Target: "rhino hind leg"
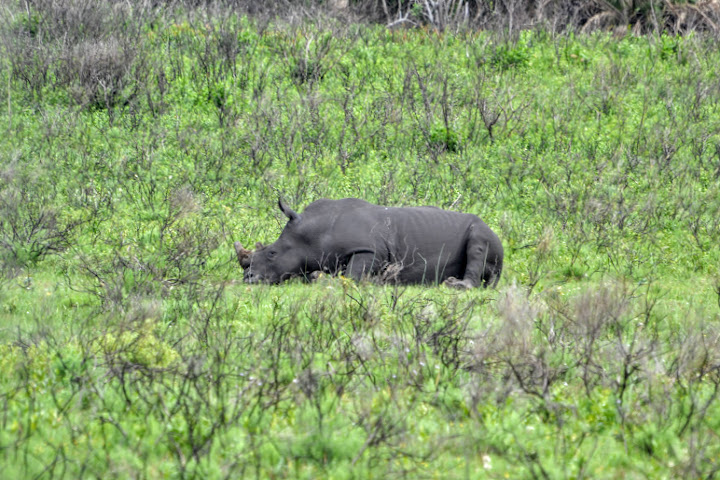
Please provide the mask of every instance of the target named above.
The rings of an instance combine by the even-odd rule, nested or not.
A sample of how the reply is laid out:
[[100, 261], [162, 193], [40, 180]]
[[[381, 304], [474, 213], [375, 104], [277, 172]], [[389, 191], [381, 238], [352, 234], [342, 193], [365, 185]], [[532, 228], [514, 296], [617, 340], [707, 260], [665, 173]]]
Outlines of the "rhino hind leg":
[[491, 241], [487, 238], [485, 230], [479, 224], [471, 225], [466, 248], [466, 262], [464, 278], [461, 280], [454, 277], [449, 277], [444, 284], [457, 288], [490, 287], [495, 287], [498, 283], [502, 267], [502, 261], [501, 256], [496, 253], [491, 245]]

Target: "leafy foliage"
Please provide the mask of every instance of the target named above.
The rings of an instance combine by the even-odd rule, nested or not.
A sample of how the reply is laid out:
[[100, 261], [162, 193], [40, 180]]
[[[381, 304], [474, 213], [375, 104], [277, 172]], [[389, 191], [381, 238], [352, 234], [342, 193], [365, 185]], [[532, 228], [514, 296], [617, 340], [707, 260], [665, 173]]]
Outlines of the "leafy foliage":
[[[720, 120], [717, 40], [711, 36], [577, 34], [548, 31], [449, 33], [459, 10], [446, 10], [444, 32], [347, 25], [319, 15], [313, 19], [246, 17], [220, 3], [208, 6], [71, 1], [13, 4], [2, 26], [2, 81], [9, 100], [0, 117], [0, 323], [0, 400], [0, 457], [7, 477], [269, 478], [462, 477], [711, 477], [717, 473], [719, 369]], [[273, 241], [286, 221], [274, 204], [280, 194], [297, 210], [317, 198], [354, 196], [389, 205], [433, 205], [477, 213], [498, 232], [506, 248], [506, 268], [498, 291], [455, 292], [445, 288], [382, 287], [322, 276], [313, 285], [247, 286], [241, 283], [231, 244]]]

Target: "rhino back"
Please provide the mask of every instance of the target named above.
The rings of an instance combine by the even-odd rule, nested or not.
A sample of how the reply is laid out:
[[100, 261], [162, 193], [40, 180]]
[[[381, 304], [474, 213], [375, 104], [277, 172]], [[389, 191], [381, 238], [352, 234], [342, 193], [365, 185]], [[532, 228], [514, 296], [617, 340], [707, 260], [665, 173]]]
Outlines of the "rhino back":
[[389, 262], [403, 266], [398, 278], [404, 282], [440, 282], [450, 276], [460, 277], [464, 276], [466, 261], [466, 249], [470, 225], [481, 220], [475, 215], [446, 211], [432, 207], [416, 207], [389, 209], [387, 219], [389, 226], [389, 251], [390, 255]]
[[467, 234], [470, 225], [482, 222], [475, 215], [446, 211], [432, 207], [410, 207], [400, 208], [369, 205], [341, 214], [336, 221], [332, 230], [331, 242], [346, 255], [359, 252], [373, 252], [381, 265], [395, 264], [402, 267], [397, 278], [402, 282], [421, 283], [430, 283], [442, 281], [449, 276], [462, 276], [465, 270]]

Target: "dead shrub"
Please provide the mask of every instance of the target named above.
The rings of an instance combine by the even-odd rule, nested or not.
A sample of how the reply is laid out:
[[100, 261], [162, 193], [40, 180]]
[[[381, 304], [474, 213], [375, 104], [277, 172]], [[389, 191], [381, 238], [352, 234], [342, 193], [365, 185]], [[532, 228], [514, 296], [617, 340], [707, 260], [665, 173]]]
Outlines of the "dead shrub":
[[498, 310], [503, 320], [498, 332], [498, 345], [505, 350], [508, 355], [515, 356], [524, 356], [531, 352], [531, 335], [534, 328], [534, 322], [539, 312], [539, 307], [531, 303], [525, 291], [517, 285], [513, 285], [504, 292], [498, 301]]
[[716, 0], [706, 0], [697, 2], [645, 0], [629, 0], [625, 1], [609, 0], [594, 0], [582, 3], [580, 20], [582, 31], [603, 30], [612, 30], [621, 35], [629, 30], [634, 34], [667, 32], [677, 34], [693, 31], [708, 31], [718, 33], [720, 26], [720, 2]]
[[190, 187], [185, 186], [172, 191], [168, 199], [168, 203], [171, 214], [179, 219], [184, 218], [192, 214], [200, 211], [202, 207], [195, 195]]
[[131, 75], [135, 58], [137, 54], [137, 47], [126, 41], [113, 38], [102, 41], [86, 41], [79, 44], [72, 49], [64, 60], [58, 75], [67, 83], [71, 85], [70, 93], [76, 103], [84, 107], [93, 107], [103, 109], [109, 109], [129, 101], [134, 93], [125, 91], [136, 79]]
[[681, 382], [690, 382], [702, 380], [709, 375], [714, 375], [716, 380], [720, 381], [720, 330], [714, 324], [695, 318], [687, 330], [678, 335], [678, 343], [668, 370], [670, 376]]
[[12, 77], [21, 81], [26, 87], [27, 92], [36, 99], [40, 99], [44, 88], [48, 83], [52, 62], [54, 58], [48, 46], [27, 34], [12, 32], [3, 34], [2, 38], [10, 65]]
[[139, 2], [105, 1], [101, 2], [94, 0], [26, 0], [25, 9], [28, 20], [27, 25], [33, 28], [29, 31], [39, 37], [46, 43], [61, 42], [72, 46], [88, 40], [99, 40], [107, 37], [111, 33], [128, 27], [132, 24], [128, 22], [133, 8], [138, 6]]
[[622, 288], [617, 285], [602, 285], [596, 288], [590, 289], [583, 293], [574, 301], [571, 325], [571, 331], [575, 333], [578, 338], [595, 339], [604, 334], [606, 327], [617, 322], [627, 309], [629, 300]]

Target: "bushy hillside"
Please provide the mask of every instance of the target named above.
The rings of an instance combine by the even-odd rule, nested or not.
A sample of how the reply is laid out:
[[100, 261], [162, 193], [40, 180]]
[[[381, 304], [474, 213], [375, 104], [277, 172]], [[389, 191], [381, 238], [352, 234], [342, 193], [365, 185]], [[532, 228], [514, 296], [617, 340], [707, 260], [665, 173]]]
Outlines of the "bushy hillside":
[[[31, 2], [4, 7], [0, 80], [6, 101], [0, 109], [0, 377], [0, 458], [8, 478], [387, 478], [712, 478], [720, 467], [720, 407], [720, 85], [718, 40], [699, 32], [686, 36], [556, 32], [546, 28], [518, 31], [394, 29], [327, 18], [245, 16], [229, 7], [158, 6], [147, 2]], [[352, 196], [387, 205], [432, 205], [479, 214], [499, 235], [506, 249], [505, 268], [498, 290], [461, 292], [449, 289], [356, 284], [342, 277], [273, 287], [243, 285], [231, 243], [275, 240], [285, 222], [275, 203], [280, 195], [297, 210], [318, 198]]]

